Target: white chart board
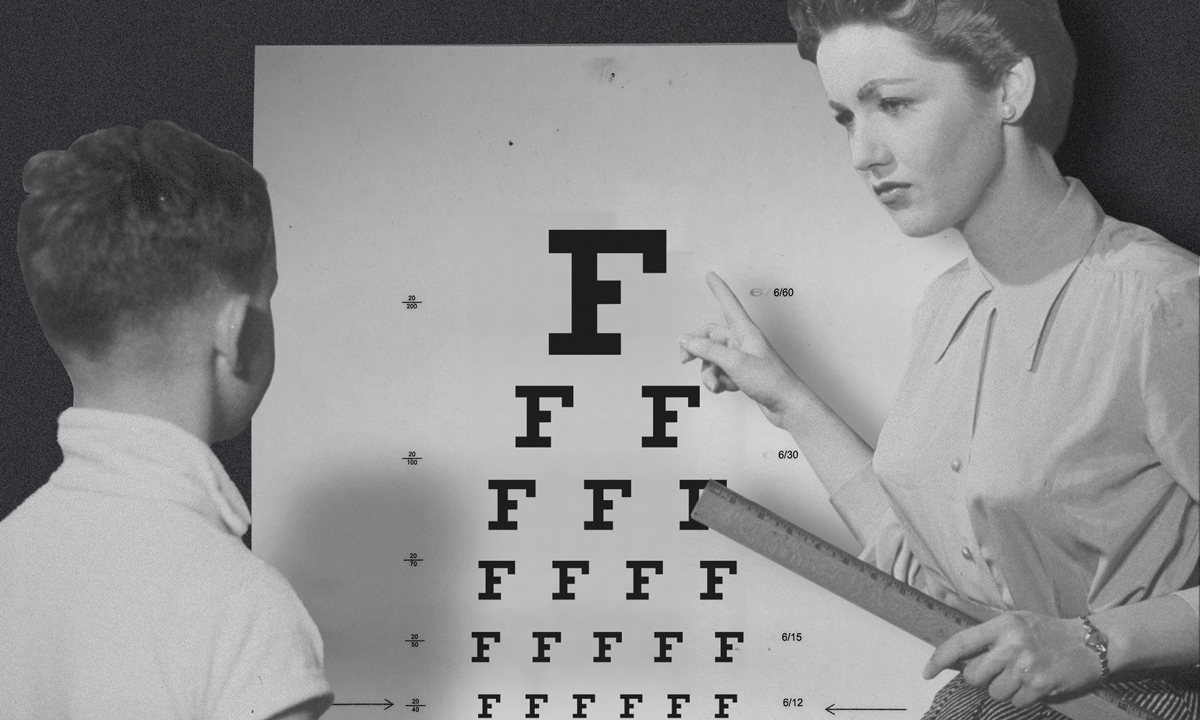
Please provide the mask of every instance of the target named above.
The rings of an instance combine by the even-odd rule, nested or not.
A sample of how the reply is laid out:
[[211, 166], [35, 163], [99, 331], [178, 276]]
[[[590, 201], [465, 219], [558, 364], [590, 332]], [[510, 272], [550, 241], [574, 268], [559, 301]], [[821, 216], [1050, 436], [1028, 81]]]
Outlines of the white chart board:
[[[794, 45], [740, 46], [259, 47], [256, 58], [254, 165], [266, 176], [274, 208], [280, 282], [274, 300], [278, 357], [274, 383], [253, 423], [254, 551], [286, 574], [323, 633], [328, 677], [340, 702], [417, 704], [422, 717], [746, 718], [824, 716], [826, 706], [908, 708], [903, 712], [838, 712], [838, 717], [919, 717], [942, 682], [919, 679], [932, 648], [710, 531], [680, 528], [690, 509], [686, 481], [713, 478], [848, 550], [856, 547], [790, 437], [770, 425], [746, 397], [703, 391], [696, 364], [681, 365], [676, 337], [721, 317], [702, 277], [710, 269], [722, 274], [783, 355], [872, 444], [904, 370], [913, 307], [930, 280], [965, 254], [960, 239], [902, 237], [854, 173], [814, 68], [798, 58]], [[665, 272], [643, 272], [645, 252], [599, 253], [594, 277], [620, 283], [620, 302], [594, 308], [598, 333], [620, 333], [620, 354], [550, 354], [549, 335], [573, 332], [572, 268], [584, 253], [550, 252], [552, 231], [664, 231]], [[519, 387], [571, 388], [571, 406], [550, 395], [538, 401], [550, 447], [518, 447], [528, 432], [528, 406]], [[646, 387], [699, 388], [697, 406], [678, 396], [661, 401], [675, 421], [657, 423]], [[327, 718], [357, 718], [373, 708], [334, 706]], [[676, 437], [675, 447], [644, 447], [647, 436]]]

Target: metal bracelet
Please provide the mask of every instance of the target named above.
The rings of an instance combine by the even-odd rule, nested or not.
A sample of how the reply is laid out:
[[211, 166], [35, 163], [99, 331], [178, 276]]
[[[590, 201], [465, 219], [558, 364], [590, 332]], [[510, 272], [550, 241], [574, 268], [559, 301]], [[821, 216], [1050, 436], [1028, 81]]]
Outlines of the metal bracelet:
[[1107, 656], [1108, 648], [1108, 639], [1091, 621], [1087, 615], [1078, 617], [1084, 624], [1086, 631], [1084, 642], [1087, 647], [1098, 654], [1101, 666], [1101, 683], [1108, 682], [1110, 675], [1109, 665]]

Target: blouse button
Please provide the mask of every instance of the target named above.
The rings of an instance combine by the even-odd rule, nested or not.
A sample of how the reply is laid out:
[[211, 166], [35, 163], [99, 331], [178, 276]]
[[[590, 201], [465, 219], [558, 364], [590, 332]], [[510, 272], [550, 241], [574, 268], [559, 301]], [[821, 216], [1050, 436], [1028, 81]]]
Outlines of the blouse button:
[[950, 466], [953, 472], [957, 473], [961, 468], [961, 460], [958, 458], [954, 458], [951, 463]]
[[973, 555], [968, 547], [964, 546], [962, 549], [962, 556], [968, 561], [973, 561]]

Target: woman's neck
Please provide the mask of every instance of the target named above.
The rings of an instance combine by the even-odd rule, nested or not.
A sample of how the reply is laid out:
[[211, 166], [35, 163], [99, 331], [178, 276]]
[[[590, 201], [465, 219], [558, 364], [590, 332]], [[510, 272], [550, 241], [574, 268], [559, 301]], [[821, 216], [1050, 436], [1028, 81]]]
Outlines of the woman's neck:
[[974, 257], [989, 275], [1006, 284], [1028, 284], [1054, 270], [1059, 263], [1052, 253], [1047, 254], [1040, 233], [1067, 194], [1069, 184], [1059, 171], [1050, 153], [1038, 146], [1019, 142], [1015, 150], [1006, 154], [1005, 164], [978, 207], [960, 229]]

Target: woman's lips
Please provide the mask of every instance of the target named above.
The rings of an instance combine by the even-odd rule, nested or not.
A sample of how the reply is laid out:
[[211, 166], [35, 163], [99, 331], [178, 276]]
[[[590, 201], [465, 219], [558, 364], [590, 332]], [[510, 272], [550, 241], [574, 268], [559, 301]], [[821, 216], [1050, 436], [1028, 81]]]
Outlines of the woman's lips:
[[871, 186], [880, 202], [885, 205], [891, 207], [900, 204], [906, 200], [907, 196], [907, 190], [912, 186], [908, 183], [892, 182], [884, 182]]

